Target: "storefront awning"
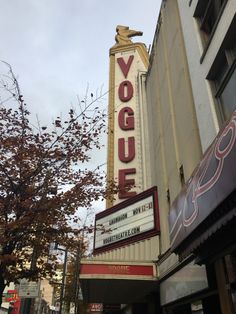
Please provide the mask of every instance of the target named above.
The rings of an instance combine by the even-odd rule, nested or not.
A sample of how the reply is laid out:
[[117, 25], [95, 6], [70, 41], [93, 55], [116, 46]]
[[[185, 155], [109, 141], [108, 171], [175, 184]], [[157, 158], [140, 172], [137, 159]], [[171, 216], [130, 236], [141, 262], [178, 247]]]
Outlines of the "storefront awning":
[[154, 263], [143, 263], [109, 262], [89, 260], [85, 260], [81, 262], [80, 273], [80, 280], [84, 301], [88, 303], [103, 303], [116, 304], [118, 303], [123, 304], [144, 301], [147, 295], [158, 290], [158, 280], [156, 274], [156, 268]]
[[[202, 226], [199, 229], [197, 234], [193, 234], [192, 238], [188, 239], [180, 249], [180, 258], [184, 258], [194, 252], [196, 256], [195, 262], [199, 264], [203, 263], [207, 260], [212, 262], [215, 259], [226, 253], [227, 249], [236, 246], [236, 231], [235, 227], [236, 219], [236, 208], [234, 208], [206, 228], [207, 227]], [[209, 247], [211, 248], [209, 251]]]

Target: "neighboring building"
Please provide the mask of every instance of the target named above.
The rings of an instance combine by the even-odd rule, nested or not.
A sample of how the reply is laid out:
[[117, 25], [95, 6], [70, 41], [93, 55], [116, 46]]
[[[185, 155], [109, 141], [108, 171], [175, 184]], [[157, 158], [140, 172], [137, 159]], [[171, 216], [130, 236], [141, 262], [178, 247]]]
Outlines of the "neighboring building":
[[45, 279], [42, 279], [40, 283], [40, 295], [36, 303], [37, 303], [35, 307], [36, 308], [37, 308], [38, 313], [47, 313], [49, 308], [52, 304], [53, 296], [53, 292], [54, 288], [53, 288], [52, 284], [50, 284], [49, 280]]
[[[234, 35], [236, 31], [236, 3], [232, 0], [192, 1], [184, 2], [179, 0], [178, 4], [184, 38], [194, 100], [203, 156], [200, 162], [196, 167], [192, 176], [187, 182], [185, 187], [175, 200], [170, 211], [170, 226], [171, 250], [178, 254], [181, 260], [192, 257], [195, 263], [206, 266], [208, 278], [208, 292], [211, 291], [211, 297], [205, 295], [199, 296], [204, 313], [230, 313], [236, 313], [236, 244], [235, 221], [235, 190], [236, 186], [235, 155], [236, 122], [235, 118], [236, 100], [235, 77], [235, 64], [236, 59]], [[185, 306], [190, 308], [190, 304]]]
[[[136, 208], [141, 208], [142, 202], [148, 201], [157, 186], [157, 196], [153, 196], [153, 211], [155, 218], [152, 222], [156, 227], [140, 236], [132, 233], [140, 223], [130, 220], [125, 234], [113, 232], [109, 236], [96, 232], [95, 243], [94, 260], [82, 263], [81, 275], [85, 294], [90, 292], [90, 301], [103, 303], [104, 293], [116, 287], [112, 294], [111, 303], [126, 303], [121, 313], [155, 313], [178, 314], [192, 313], [217, 314], [232, 314], [236, 312], [236, 230], [235, 225], [236, 209], [236, 155], [236, 87], [236, 53], [234, 35], [236, 31], [236, 0], [163, 0], [148, 64], [145, 57], [146, 53], [143, 44], [118, 42], [110, 51], [110, 78], [108, 168], [109, 179], [117, 178], [122, 187], [128, 183], [135, 184], [135, 188], [125, 192], [128, 199], [120, 203], [123, 198], [116, 197], [114, 203], [108, 203], [109, 209], [97, 215], [97, 224], [111, 226], [114, 222], [119, 229], [128, 217], [127, 208], [134, 213]], [[149, 270], [151, 275], [146, 282], [137, 280], [144, 274], [141, 265], [152, 266], [156, 269], [156, 275]], [[127, 269], [132, 269], [137, 284], [133, 282]], [[107, 291], [103, 288], [98, 292], [92, 289], [107, 286]], [[142, 304], [139, 311], [136, 303]], [[135, 300], [133, 291], [138, 295]], [[113, 270], [113, 276], [107, 269]], [[96, 293], [101, 299], [95, 298]]]
[[0, 309], [0, 314], [7, 313], [8, 313], [11, 309], [13, 314], [19, 314], [20, 310], [21, 301], [19, 295], [18, 296], [18, 291], [14, 283], [10, 283], [9, 285], [5, 287], [3, 294], [3, 298], [2, 303]]

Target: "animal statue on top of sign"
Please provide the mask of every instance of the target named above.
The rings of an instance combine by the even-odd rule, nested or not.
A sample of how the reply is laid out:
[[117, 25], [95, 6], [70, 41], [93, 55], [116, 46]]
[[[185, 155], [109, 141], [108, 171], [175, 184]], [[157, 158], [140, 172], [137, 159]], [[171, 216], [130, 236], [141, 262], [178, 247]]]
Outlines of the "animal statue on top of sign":
[[120, 45], [129, 44], [133, 42], [128, 38], [132, 37], [137, 36], [142, 36], [143, 34], [143, 32], [129, 29], [129, 27], [127, 26], [117, 25], [116, 29], [117, 35], [116, 34], [115, 38], [117, 45]]

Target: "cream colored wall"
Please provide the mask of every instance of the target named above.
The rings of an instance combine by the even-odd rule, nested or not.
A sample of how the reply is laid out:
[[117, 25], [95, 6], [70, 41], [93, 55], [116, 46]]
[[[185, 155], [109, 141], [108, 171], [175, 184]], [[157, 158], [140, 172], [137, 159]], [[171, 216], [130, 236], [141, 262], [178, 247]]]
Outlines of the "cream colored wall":
[[146, 94], [146, 71], [144, 72], [139, 72], [138, 81], [139, 109], [138, 107], [139, 112], [139, 116], [140, 138], [140, 145], [142, 164], [142, 173], [143, 171], [142, 181], [143, 189], [146, 190], [152, 187], [151, 173], [152, 173], [150, 158], [150, 146], [148, 126], [149, 125]]
[[190, 7], [188, 1], [177, 0], [182, 23], [182, 27], [186, 45], [187, 56], [193, 90], [194, 99], [198, 122], [200, 129], [200, 134], [202, 146], [202, 150], [205, 151], [215, 138], [219, 130], [221, 121], [218, 120], [217, 115], [217, 104], [210, 83], [206, 78], [213, 64], [217, 54], [221, 46], [226, 34], [235, 15], [236, 9], [236, 0], [228, 0], [225, 6], [214, 33], [205, 55], [201, 63], [200, 60], [205, 48], [202, 40], [201, 39], [201, 33], [197, 19], [193, 18], [198, 1], [199, 0], [192, 0]]
[[147, 103], [148, 109], [150, 138], [153, 146], [150, 152], [151, 157], [152, 179], [152, 185], [157, 185], [158, 189], [161, 227], [161, 252], [164, 253], [169, 247], [169, 239], [168, 218], [169, 206], [167, 200], [167, 191], [169, 188], [170, 196], [170, 202], [172, 202], [180, 191], [182, 186], [180, 181], [179, 170], [180, 166], [183, 165], [185, 179], [189, 178], [196, 165], [200, 159], [202, 153], [201, 148], [190, 82], [178, 10], [176, 1], [167, 1], [163, 3], [159, 19], [159, 30], [156, 34], [152, 51], [152, 59], [147, 78]]
[[92, 258], [95, 260], [100, 260], [109, 261], [113, 260], [118, 261], [135, 261], [139, 262], [144, 261], [151, 262], [149, 261], [157, 260], [157, 258], [159, 254], [159, 236], [156, 236], [151, 238], [130, 244], [120, 248], [115, 249], [99, 254], [96, 255]]

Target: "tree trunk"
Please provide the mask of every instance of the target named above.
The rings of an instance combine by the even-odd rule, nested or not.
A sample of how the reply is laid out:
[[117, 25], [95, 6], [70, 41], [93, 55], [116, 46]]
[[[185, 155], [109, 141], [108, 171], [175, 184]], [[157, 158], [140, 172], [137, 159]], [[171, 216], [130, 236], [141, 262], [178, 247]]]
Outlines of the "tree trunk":
[[5, 281], [3, 277], [3, 273], [1, 267], [0, 268], [0, 308], [2, 304], [2, 300], [3, 292], [4, 290], [6, 285], [5, 282]]

